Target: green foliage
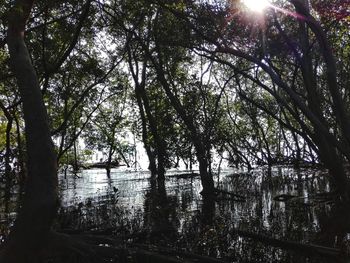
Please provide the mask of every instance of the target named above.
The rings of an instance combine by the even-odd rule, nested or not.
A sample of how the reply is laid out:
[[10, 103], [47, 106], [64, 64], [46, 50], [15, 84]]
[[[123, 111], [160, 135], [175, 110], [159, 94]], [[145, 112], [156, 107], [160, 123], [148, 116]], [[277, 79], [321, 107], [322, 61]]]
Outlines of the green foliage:
[[[141, 67], [145, 66], [145, 94], [149, 101], [149, 113], [154, 117], [156, 134], [152, 130], [148, 115], [146, 127], [148, 135], [145, 142], [157, 153], [157, 135], [164, 146], [166, 166], [170, 167], [177, 158], [189, 159], [193, 153], [193, 136], [177, 113], [162, 86], [156, 66], [160, 67], [175, 96], [181, 104], [187, 117], [191, 119], [198, 134], [207, 144], [208, 155], [214, 150], [222, 152], [226, 150], [242, 161], [243, 156], [254, 162], [265, 162], [280, 155], [296, 156], [296, 152], [309, 146], [310, 150], [305, 150], [302, 158], [310, 159], [317, 147], [313, 136], [318, 132], [314, 123], [300, 106], [310, 109], [312, 97], [317, 97], [319, 112], [313, 112], [321, 119], [337, 142], [344, 141], [332, 93], [328, 88], [327, 69], [318, 38], [311, 28], [307, 29], [306, 37], [308, 42], [307, 52], [303, 52], [302, 28], [295, 18], [279, 12], [275, 14], [269, 8], [263, 16], [263, 22], [253, 19], [251, 14], [240, 11], [237, 2], [215, 1], [144, 1], [117, 0], [91, 3], [88, 15], [81, 21], [87, 2], [81, 0], [37, 1], [27, 28], [26, 41], [41, 84], [58, 153], [64, 159], [71, 159], [71, 147], [83, 137], [89, 150], [96, 151], [131, 154], [135, 147], [131, 142], [130, 133], [141, 139], [141, 120], [137, 109], [131, 73], [128, 68], [128, 49], [133, 59], [132, 63], [138, 79], [142, 79]], [[336, 60], [338, 85], [345, 109], [350, 111], [349, 74], [350, 70], [349, 21], [344, 4], [336, 6], [328, 1], [311, 1], [311, 13], [325, 32]], [[13, 112], [20, 117], [19, 98], [9, 64], [7, 50], [0, 47], [0, 99], [7, 108], [17, 104]], [[301, 71], [306, 60], [310, 61], [312, 70], [310, 80], [315, 83], [315, 96], [306, 88], [307, 79]], [[0, 147], [3, 148], [6, 121], [1, 114], [0, 133]], [[264, 68], [263, 64], [272, 71], [291, 91], [280, 86]], [[277, 6], [290, 10], [293, 6], [283, 1], [276, 1]], [[0, 14], [5, 13], [8, 1], [0, 1]], [[5, 28], [1, 25], [1, 38], [5, 37]], [[297, 100], [290, 95], [292, 91], [297, 96]], [[219, 52], [219, 47], [228, 49]], [[238, 52], [229, 52], [230, 47]]]

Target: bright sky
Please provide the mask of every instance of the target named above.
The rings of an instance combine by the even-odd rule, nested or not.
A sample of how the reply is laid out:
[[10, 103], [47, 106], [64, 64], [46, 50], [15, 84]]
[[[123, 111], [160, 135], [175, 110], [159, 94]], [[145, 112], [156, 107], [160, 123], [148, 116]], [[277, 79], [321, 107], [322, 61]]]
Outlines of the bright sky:
[[241, 0], [244, 5], [249, 9], [252, 11], [256, 12], [261, 13], [269, 6], [270, 6], [270, 4], [269, 0]]

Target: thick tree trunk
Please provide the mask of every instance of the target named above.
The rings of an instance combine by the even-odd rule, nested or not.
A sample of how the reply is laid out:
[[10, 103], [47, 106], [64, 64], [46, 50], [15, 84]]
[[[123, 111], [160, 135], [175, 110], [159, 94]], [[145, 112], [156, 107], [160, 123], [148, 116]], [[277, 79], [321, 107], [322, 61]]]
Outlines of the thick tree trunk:
[[7, 38], [12, 68], [18, 83], [19, 90], [23, 104], [23, 112], [25, 124], [25, 131], [28, 161], [28, 175], [23, 202], [15, 223], [0, 255], [0, 262], [41, 262], [38, 258], [42, 251], [44, 245], [47, 241], [53, 220], [55, 216], [58, 203], [57, 184], [57, 170], [56, 157], [53, 144], [51, 140], [47, 114], [41, 93], [37, 76], [34, 67], [32, 66], [30, 56], [24, 41], [24, 31], [26, 22], [30, 14], [34, 0], [18, 0], [8, 16], [9, 22], [8, 33]]

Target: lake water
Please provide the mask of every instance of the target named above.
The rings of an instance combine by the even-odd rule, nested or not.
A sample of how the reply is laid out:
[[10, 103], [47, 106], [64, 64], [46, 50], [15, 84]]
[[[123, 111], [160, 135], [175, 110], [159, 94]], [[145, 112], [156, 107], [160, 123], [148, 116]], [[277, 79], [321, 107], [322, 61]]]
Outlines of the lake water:
[[[310, 169], [298, 170], [288, 167], [275, 167], [271, 169], [261, 169], [246, 173], [240, 173], [234, 170], [225, 170], [214, 176], [216, 186], [225, 192], [235, 193], [235, 195], [220, 193], [215, 200], [202, 198], [200, 180], [198, 176], [188, 176], [189, 171], [168, 171], [164, 185], [157, 185], [156, 181], [150, 180], [150, 172], [129, 170], [124, 168], [112, 169], [111, 178], [107, 178], [105, 170], [99, 169], [86, 170], [77, 175], [60, 176], [60, 191], [62, 207], [59, 212], [58, 219], [55, 227], [65, 231], [86, 232], [92, 233], [101, 231], [105, 234], [112, 235], [129, 244], [134, 243], [150, 245], [155, 244], [193, 253], [219, 258], [228, 262], [336, 262], [334, 258], [305, 254], [295, 249], [285, 250], [269, 245], [263, 240], [257, 241], [259, 235], [280, 240], [325, 246], [345, 250], [349, 242], [349, 217], [347, 212], [335, 206], [332, 195], [326, 194], [330, 191], [329, 178], [325, 172]], [[2, 231], [6, 231], [6, 225], [13, 217], [2, 214]], [[256, 234], [253, 238], [248, 233]]]

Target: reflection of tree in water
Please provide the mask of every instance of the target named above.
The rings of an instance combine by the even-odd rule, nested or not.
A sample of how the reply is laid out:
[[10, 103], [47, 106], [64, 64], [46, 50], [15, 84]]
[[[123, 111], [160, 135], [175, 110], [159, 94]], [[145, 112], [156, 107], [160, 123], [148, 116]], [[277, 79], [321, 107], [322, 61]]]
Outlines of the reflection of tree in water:
[[212, 226], [215, 215], [215, 196], [211, 195], [205, 195], [203, 196], [202, 213], [202, 221], [203, 227], [210, 227]]
[[[150, 188], [145, 195], [144, 208], [144, 228], [148, 234], [141, 236], [147, 241], [160, 244], [162, 246], [171, 244], [178, 247], [187, 249], [197, 245], [202, 253], [213, 256], [217, 256], [218, 235], [214, 225], [215, 213], [215, 201], [214, 196], [205, 195], [198, 200], [194, 200], [195, 196], [193, 190], [193, 186], [185, 190], [181, 191], [181, 196], [178, 191], [173, 195], [168, 195], [164, 181], [150, 180]], [[192, 205], [194, 201], [197, 202], [197, 206], [200, 210], [192, 211]]]
[[319, 243], [326, 246], [333, 247], [340, 247], [344, 251], [350, 252], [350, 237], [348, 233], [350, 233], [350, 211], [348, 206], [345, 206], [338, 204], [335, 205], [330, 207], [329, 211], [323, 210], [319, 210], [319, 223], [320, 231], [317, 236]]
[[[244, 194], [247, 202], [239, 202], [232, 200], [221, 200], [217, 198], [215, 202], [207, 198], [200, 201], [200, 209], [194, 212], [191, 218], [183, 224], [179, 246], [184, 247], [196, 253], [213, 257], [220, 257], [237, 262], [283, 262], [307, 262], [334, 262], [326, 258], [317, 256], [309, 257], [296, 250], [284, 250], [271, 246], [269, 242], [257, 241], [260, 235], [282, 240], [305, 243], [320, 244], [315, 238], [320, 226], [318, 222], [320, 211], [324, 211], [324, 205], [315, 199], [315, 192], [325, 192], [329, 190], [327, 178], [321, 177], [310, 178], [306, 173], [285, 172], [278, 169], [271, 173], [254, 175], [239, 174], [226, 177], [218, 187], [226, 191], [239, 194]], [[286, 202], [277, 202], [273, 197], [283, 193], [291, 194], [295, 198]], [[255, 239], [245, 236], [242, 232], [255, 234]], [[340, 233], [348, 233], [342, 228], [337, 238], [343, 238]], [[333, 247], [332, 243], [323, 243], [329, 247]], [[343, 222], [337, 222], [341, 226], [348, 225]], [[335, 234], [331, 233], [332, 239], [334, 241]], [[239, 235], [235, 230], [242, 230]], [[337, 218], [341, 218], [339, 211]], [[345, 215], [342, 220], [347, 220]], [[329, 225], [324, 227], [329, 228]]]
[[150, 182], [150, 189], [146, 192], [145, 196], [144, 205], [144, 227], [147, 233], [147, 237], [150, 242], [168, 241], [176, 239], [177, 232], [177, 228], [179, 224], [179, 220], [176, 211], [177, 206], [178, 208], [178, 200], [176, 196], [168, 196], [166, 190], [164, 181], [151, 179]]
[[[107, 233], [114, 234], [119, 238], [125, 238], [126, 242], [150, 243], [160, 246], [167, 246], [202, 255], [221, 258], [229, 262], [291, 262], [295, 263], [306, 262], [335, 262], [317, 257], [309, 259], [297, 251], [282, 250], [238, 233], [234, 230], [240, 230], [281, 240], [316, 244], [330, 247], [337, 246], [335, 239], [340, 241], [349, 230], [347, 226], [350, 221], [344, 210], [340, 209], [325, 209], [324, 205], [313, 198], [316, 192], [329, 192], [328, 180], [324, 176], [312, 178], [304, 173], [286, 173], [274, 169], [272, 173], [244, 174], [236, 174], [228, 175], [220, 181], [219, 189], [246, 196], [246, 202], [240, 202], [220, 196], [216, 196], [215, 200], [209, 196], [200, 196], [195, 187], [195, 181], [174, 177], [168, 177], [166, 187], [163, 181], [151, 180], [149, 186], [146, 181], [130, 180], [142, 184], [143, 207], [134, 211], [131, 202], [125, 206], [117, 201], [124, 196], [124, 188], [133, 191], [129, 184], [125, 186], [117, 181], [107, 180], [106, 192], [94, 198], [83, 201], [77, 207], [67, 208], [71, 222], [61, 221], [61, 227], [78, 230], [107, 229]], [[287, 193], [297, 197], [286, 202], [277, 202], [273, 197], [283, 193]], [[76, 180], [70, 180], [73, 187]], [[297, 198], [304, 195], [309, 198]]]

